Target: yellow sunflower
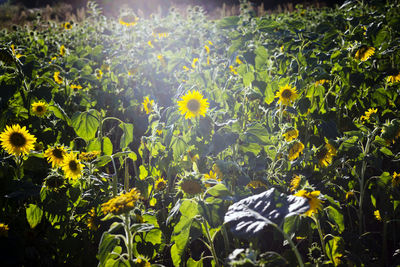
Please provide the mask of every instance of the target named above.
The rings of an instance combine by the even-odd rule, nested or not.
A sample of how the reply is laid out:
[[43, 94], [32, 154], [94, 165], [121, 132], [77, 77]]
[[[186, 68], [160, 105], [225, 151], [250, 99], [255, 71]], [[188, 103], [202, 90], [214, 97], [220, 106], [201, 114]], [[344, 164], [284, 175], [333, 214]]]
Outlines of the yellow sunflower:
[[80, 160], [88, 162], [98, 157], [101, 153], [100, 151], [91, 151], [89, 152], [82, 152], [79, 154], [79, 158]]
[[391, 75], [387, 77], [387, 82], [390, 83], [395, 83], [400, 81], [400, 72], [396, 75]]
[[375, 218], [379, 221], [383, 220], [382, 219], [381, 214], [380, 216], [380, 211], [379, 210], [375, 210], [374, 213]]
[[333, 158], [336, 154], [336, 149], [332, 144], [328, 143], [326, 145], [318, 151], [317, 150], [316, 157], [317, 159], [319, 164], [321, 167], [325, 167], [329, 166], [332, 162]]
[[96, 69], [95, 71], [95, 75], [97, 79], [101, 79], [103, 75], [103, 71], [100, 69]]
[[301, 177], [298, 175], [294, 175], [290, 183], [291, 186], [290, 189], [291, 192], [297, 189], [299, 186], [301, 182]]
[[139, 18], [134, 15], [130, 14], [126, 15], [120, 17], [119, 22], [122, 26], [123, 25], [127, 27], [130, 27], [136, 25]]
[[64, 29], [68, 30], [72, 29], [72, 26], [70, 22], [67, 22], [63, 24]]
[[140, 193], [136, 188], [132, 188], [130, 192], [119, 195], [111, 199], [107, 202], [102, 204], [102, 212], [105, 214], [111, 213], [115, 215], [117, 215], [128, 212], [134, 208], [135, 204], [140, 198]]
[[59, 76], [60, 74], [60, 72], [55, 72], [53, 77], [54, 77], [55, 82], [59, 84], [62, 84], [63, 82], [63, 78]]
[[353, 190], [346, 192], [345, 199], [347, 200], [351, 198], [354, 198], [355, 196], [355, 194]]
[[70, 87], [72, 89], [75, 91], [82, 89], [82, 86], [81, 85], [71, 84]]
[[207, 180], [214, 180], [218, 182], [221, 182], [221, 179], [217, 177], [217, 173], [212, 171], [211, 169], [209, 173], [210, 174], [204, 174], [205, 185], [206, 187], [210, 187], [214, 185], [215, 185], [215, 181], [214, 183]]
[[326, 83], [329, 83], [329, 80], [324, 79], [320, 79], [322, 80], [319, 80], [315, 82], [315, 86], [322, 85]]
[[243, 63], [240, 59], [239, 56], [236, 56], [235, 62], [239, 65]]
[[8, 237], [9, 226], [7, 224], [1, 223], [0, 224], [0, 238], [1, 236], [4, 237]]
[[183, 100], [178, 100], [179, 110], [180, 110], [182, 115], [186, 113], [185, 118], [186, 119], [195, 118], [193, 117], [198, 117], [199, 115], [204, 116], [209, 106], [209, 104], [207, 101], [199, 91], [193, 90], [192, 92], [190, 91], [185, 95], [180, 98]]
[[64, 172], [66, 178], [76, 179], [82, 176], [83, 163], [82, 165], [78, 159], [77, 161], [76, 155], [72, 152], [66, 155], [62, 164], [62, 169]]
[[194, 70], [196, 66], [197, 61], [198, 63], [199, 58], [195, 58], [192, 60], [192, 64], [191, 65]]
[[209, 46], [205, 45], [204, 46], [205, 49], [207, 54], [211, 53], [210, 52], [210, 50]]
[[305, 190], [301, 190], [295, 194], [293, 195], [307, 198], [309, 206], [310, 206], [309, 210], [306, 212], [305, 213], [306, 216], [311, 216], [315, 213], [322, 209], [322, 205], [323, 201], [317, 198], [320, 194], [320, 191], [316, 191], [308, 192]]
[[392, 181], [392, 186], [395, 187], [399, 185], [400, 183], [400, 173], [398, 173], [394, 172], [392, 178], [393, 176]]
[[97, 231], [100, 226], [100, 223], [99, 225], [98, 220], [95, 207], [92, 207], [90, 211], [88, 213], [87, 225], [88, 229], [93, 231]]
[[297, 129], [292, 129], [288, 131], [283, 134], [283, 137], [284, 135], [286, 141], [289, 142], [297, 138], [299, 134], [299, 133]]
[[231, 65], [229, 66], [230, 72], [231, 72], [235, 75], [238, 75], [238, 73], [236, 69]]
[[65, 55], [66, 51], [66, 49], [64, 45], [63, 44], [60, 48], [60, 55], [63, 56]]
[[166, 180], [163, 179], [165, 178], [160, 177], [162, 178], [157, 179], [155, 182], [155, 188], [157, 191], [161, 191], [165, 189], [167, 184]]
[[10, 126], [6, 126], [6, 128], [0, 135], [1, 146], [5, 150], [10, 154], [17, 156], [21, 155], [28, 154], [30, 150], [34, 149], [34, 144], [36, 141], [36, 137], [35, 137], [29, 133], [25, 126], [21, 128], [21, 126], [17, 124]]
[[47, 103], [40, 101], [38, 102], [34, 102], [32, 105], [32, 111], [36, 116], [43, 117], [46, 113], [48, 109], [47, 104]]
[[369, 120], [371, 115], [377, 113], [377, 109], [371, 108], [369, 108], [365, 113], [365, 115], [362, 115], [360, 118], [360, 120]]
[[149, 97], [145, 97], [143, 103], [142, 102], [143, 107], [146, 112], [146, 114], [148, 114], [152, 112], [153, 110], [154, 100], [150, 100]]
[[360, 61], [365, 61], [372, 56], [375, 52], [375, 48], [373, 47], [364, 46], [357, 50], [357, 51], [355, 55], [355, 59], [362, 60]]
[[279, 98], [278, 103], [278, 104], [287, 105], [291, 105], [291, 104], [298, 96], [298, 94], [296, 90], [296, 87], [291, 87], [290, 85], [286, 85], [282, 87], [279, 88], [281, 89], [277, 92], [275, 97], [278, 98]]
[[44, 154], [44, 157], [47, 158], [47, 161], [52, 164], [52, 168], [56, 167], [61, 167], [64, 161], [67, 152], [64, 147], [65, 146], [56, 146], [47, 149]]
[[253, 180], [249, 182], [246, 186], [246, 187], [250, 187], [254, 189], [261, 188], [261, 187], [268, 188], [266, 184], [263, 181], [259, 180]]
[[289, 150], [289, 160], [293, 161], [293, 160], [297, 159], [302, 152], [303, 152], [304, 148], [304, 144], [298, 141], [295, 141], [291, 146]]

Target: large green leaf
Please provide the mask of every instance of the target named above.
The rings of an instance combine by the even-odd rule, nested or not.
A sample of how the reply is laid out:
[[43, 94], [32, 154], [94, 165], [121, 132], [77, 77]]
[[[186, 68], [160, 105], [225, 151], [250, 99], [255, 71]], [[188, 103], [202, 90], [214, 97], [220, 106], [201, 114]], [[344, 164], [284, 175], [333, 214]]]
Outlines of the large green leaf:
[[254, 237], [262, 233], [265, 228], [272, 223], [278, 225], [282, 223], [284, 218], [304, 213], [309, 209], [308, 201], [306, 198], [283, 194], [272, 188], [267, 191], [241, 200], [235, 203], [229, 207], [224, 219], [224, 223], [229, 223], [231, 227], [231, 231], [235, 234], [247, 238]]
[[123, 130], [123, 133], [121, 137], [120, 146], [121, 149], [126, 148], [133, 140], [133, 124], [127, 123], [122, 123], [118, 126]]
[[41, 208], [34, 204], [29, 204], [29, 206], [26, 210], [26, 217], [29, 224], [31, 228], [35, 228], [41, 221], [43, 215], [43, 211]]
[[72, 126], [79, 137], [83, 138], [87, 141], [94, 139], [100, 123], [99, 121], [100, 115], [98, 111], [93, 109], [88, 111], [75, 113], [72, 118]]

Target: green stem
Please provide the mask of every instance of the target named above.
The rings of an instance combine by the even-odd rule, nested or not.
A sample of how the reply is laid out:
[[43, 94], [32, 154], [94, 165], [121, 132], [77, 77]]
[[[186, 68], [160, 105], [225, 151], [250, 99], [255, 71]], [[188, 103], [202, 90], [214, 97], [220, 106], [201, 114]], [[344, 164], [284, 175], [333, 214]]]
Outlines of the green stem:
[[124, 223], [127, 242], [126, 247], [127, 245], [128, 255], [128, 260], [131, 261], [133, 260], [132, 253], [132, 235], [130, 229], [130, 216], [128, 211], [126, 214], [125, 212], [125, 218]]
[[317, 226], [318, 233], [320, 238], [322, 248], [325, 255], [328, 256], [326, 250], [324, 239], [321, 226], [319, 220], [313, 216], [312, 217]]
[[128, 163], [128, 157], [126, 157], [125, 160], [125, 164], [124, 181], [124, 186], [125, 192], [128, 192], [129, 190], [129, 171], [128, 166], [129, 168]]
[[206, 233], [207, 240], [208, 240], [211, 252], [215, 262], [215, 266], [218, 267], [220, 266], [218, 258], [213, 244], [212, 238], [211, 238], [209, 230], [207, 224], [207, 222], [204, 218], [203, 221], [203, 225], [205, 229]]
[[303, 262], [300, 254], [296, 246], [288, 235], [280, 228], [275, 224], [272, 223], [271, 225], [279, 231], [289, 243], [292, 249], [295, 254], [298, 261], [300, 267], [304, 267], [304, 263]]

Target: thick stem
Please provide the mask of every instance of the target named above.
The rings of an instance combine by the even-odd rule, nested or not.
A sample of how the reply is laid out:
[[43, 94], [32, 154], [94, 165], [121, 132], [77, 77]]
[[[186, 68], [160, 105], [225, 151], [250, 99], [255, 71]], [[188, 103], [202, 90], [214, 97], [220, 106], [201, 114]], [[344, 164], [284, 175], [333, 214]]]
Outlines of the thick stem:
[[328, 256], [326, 250], [324, 239], [323, 232], [322, 234], [322, 229], [319, 221], [317, 217], [316, 219], [314, 216], [312, 217], [317, 226], [318, 233], [320, 238], [322, 248], [325, 255], [326, 256]]
[[205, 229], [206, 233], [207, 240], [208, 240], [211, 252], [215, 262], [215, 266], [218, 267], [220, 266], [218, 258], [214, 247], [212, 239], [210, 235], [209, 229], [208, 228], [207, 223], [205, 219], [203, 219], [203, 225]]
[[288, 235], [281, 229], [275, 224], [270, 224], [275, 228], [280, 232], [281, 232], [284, 237], [289, 243], [292, 249], [295, 254], [298, 261], [300, 267], [304, 267], [304, 263], [303, 262], [300, 254], [296, 246]]
[[124, 226], [126, 235], [127, 245], [126, 243], [128, 254], [128, 260], [131, 261], [133, 260], [132, 253], [132, 235], [130, 231], [130, 217], [129, 212], [126, 212], [125, 215]]

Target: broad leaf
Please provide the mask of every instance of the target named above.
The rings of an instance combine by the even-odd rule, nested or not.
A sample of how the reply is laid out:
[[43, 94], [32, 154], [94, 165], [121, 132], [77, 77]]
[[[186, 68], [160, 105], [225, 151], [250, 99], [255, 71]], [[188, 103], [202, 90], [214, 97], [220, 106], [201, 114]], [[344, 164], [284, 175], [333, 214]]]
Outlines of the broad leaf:
[[29, 224], [31, 228], [35, 228], [41, 221], [43, 215], [43, 211], [41, 208], [34, 204], [29, 204], [29, 206], [26, 210], [26, 217]]
[[224, 219], [224, 223], [230, 223], [232, 233], [249, 238], [259, 235], [268, 225], [272, 224], [280, 225], [285, 217], [287, 217], [306, 212], [309, 208], [308, 200], [306, 198], [282, 194], [273, 188], [257, 195], [256, 195], [240, 200], [229, 207]]

